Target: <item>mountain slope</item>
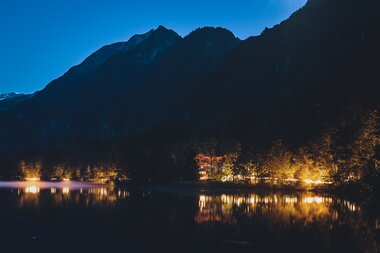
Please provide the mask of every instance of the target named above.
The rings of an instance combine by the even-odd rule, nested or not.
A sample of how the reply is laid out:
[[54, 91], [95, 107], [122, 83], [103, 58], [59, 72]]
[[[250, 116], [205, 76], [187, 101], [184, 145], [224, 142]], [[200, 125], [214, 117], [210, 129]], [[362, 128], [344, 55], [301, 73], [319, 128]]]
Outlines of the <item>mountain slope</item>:
[[[196, 152], [224, 153], [241, 152], [239, 159], [252, 158], [252, 154], [264, 154], [275, 140], [282, 139], [283, 143], [292, 150], [309, 146], [310, 141], [319, 137], [321, 133], [334, 132], [334, 145], [344, 147], [355, 138], [355, 123], [371, 110], [380, 108], [380, 77], [377, 73], [378, 60], [380, 56], [380, 17], [378, 13], [380, 2], [376, 0], [309, 0], [307, 4], [288, 19], [272, 29], [266, 29], [262, 35], [241, 42], [230, 32], [221, 28], [200, 28], [184, 38], [163, 27], [154, 30], [141, 42], [125, 51], [116, 53], [106, 59], [97, 67], [79, 75], [67, 74], [51, 83], [42, 91], [32, 98], [0, 114], [0, 156], [25, 151], [12, 157], [3, 167], [16, 171], [20, 159], [36, 160], [41, 158], [53, 162], [46, 165], [67, 162], [69, 166], [87, 168], [88, 164], [100, 164], [110, 159], [124, 168], [139, 180], [153, 179], [168, 180], [196, 178], [194, 159]], [[344, 156], [351, 155], [343, 149]], [[372, 128], [376, 122], [371, 118]]]
[[201, 133], [204, 137], [217, 136], [227, 136], [244, 140], [249, 136], [257, 141], [262, 140], [267, 143], [276, 138], [282, 138], [291, 142], [303, 142], [320, 131], [325, 123], [333, 122], [341, 116], [349, 106], [356, 105], [368, 108], [379, 107], [380, 78], [376, 70], [377, 62], [380, 57], [380, 29], [379, 2], [374, 0], [355, 1], [351, 0], [310, 0], [303, 8], [295, 13], [287, 20], [271, 29], [265, 30], [262, 35], [249, 38], [233, 51], [220, 69], [209, 77], [190, 98], [185, 110], [193, 117], [188, 121], [194, 125], [191, 131]]
[[[229, 30], [208, 28], [198, 30], [183, 39], [173, 31], [161, 26], [157, 29], [149, 32], [149, 36], [125, 51], [115, 53], [94, 69], [87, 67], [87, 60], [50, 84], [32, 99], [12, 109], [0, 114], [0, 136], [3, 140], [0, 146], [0, 154], [10, 153], [24, 150], [43, 149], [65, 146], [80, 138], [100, 140], [110, 138], [118, 138], [136, 133], [143, 133], [160, 122], [164, 122], [176, 101], [186, 94], [188, 90], [221, 63], [230, 50], [240, 43]], [[86, 69], [87, 73], [83, 74], [82, 69]], [[91, 55], [88, 59], [97, 58]]]
[[23, 94], [13, 93], [3, 93], [5, 94], [0, 94], [0, 101], [6, 99], [12, 98], [18, 96], [18, 95], [22, 95]]
[[14, 93], [14, 92], [12, 93], [0, 94], [0, 111], [4, 111], [9, 109], [26, 100], [31, 98], [34, 95], [32, 94], [26, 94]]
[[376, 70], [380, 52], [378, 46], [380, 42], [380, 17], [377, 12], [380, 8], [377, 0], [364, 0], [360, 2], [352, 0], [310, 0], [305, 6], [279, 25], [264, 31], [262, 35], [241, 42], [229, 31], [219, 28], [204, 28], [195, 31], [185, 38], [180, 38], [175, 32], [162, 27], [150, 32], [138, 43], [127, 50], [110, 56], [94, 70], [75, 78], [69, 73], [54, 81], [35, 97], [7, 111], [0, 114], [0, 155], [25, 150], [59, 147], [71, 144], [78, 139], [104, 140], [109, 138], [118, 139], [137, 134], [144, 134], [158, 127], [154, 132], [181, 142], [197, 138], [205, 140], [211, 139], [239, 141], [250, 147], [259, 143], [267, 144], [279, 138], [291, 144], [303, 143], [321, 132], [326, 125], [336, 125], [340, 118], [352, 107], [361, 107], [365, 111], [379, 107], [379, 77]]
[[148, 32], [144, 34], [136, 35], [132, 36], [127, 42], [120, 42], [105, 46], [104, 46], [88, 57], [80, 64], [70, 69], [66, 75], [68, 75], [73, 78], [90, 73], [103, 64], [106, 60], [115, 55], [129, 51], [132, 48], [138, 45], [154, 33], [154, 28]]

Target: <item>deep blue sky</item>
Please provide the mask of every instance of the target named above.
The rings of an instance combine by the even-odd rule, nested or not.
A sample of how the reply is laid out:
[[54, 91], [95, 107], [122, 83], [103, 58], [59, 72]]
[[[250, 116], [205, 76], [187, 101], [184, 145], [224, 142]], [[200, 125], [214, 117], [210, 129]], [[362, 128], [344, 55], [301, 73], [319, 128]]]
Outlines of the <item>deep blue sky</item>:
[[230, 29], [238, 37], [244, 39], [249, 36], [258, 34], [266, 27], [270, 27], [285, 19], [293, 12], [305, 4], [307, 0], [157, 0], [0, 0], [0, 93], [15, 91], [19, 92], [28, 93], [41, 89], [50, 81], [62, 75], [68, 68], [81, 62], [84, 58], [103, 45], [119, 41], [124, 41], [134, 34], [143, 33], [159, 25], [163, 25], [174, 30], [183, 36], [198, 27], [207, 26], [220, 26]]

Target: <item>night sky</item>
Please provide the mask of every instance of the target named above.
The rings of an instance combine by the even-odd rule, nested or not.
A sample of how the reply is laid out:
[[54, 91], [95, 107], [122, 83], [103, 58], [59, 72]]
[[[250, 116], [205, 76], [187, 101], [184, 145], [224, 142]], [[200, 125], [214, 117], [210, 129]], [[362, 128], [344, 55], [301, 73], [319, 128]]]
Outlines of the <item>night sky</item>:
[[103, 45], [119, 41], [124, 41], [134, 34], [145, 32], [162, 24], [184, 36], [196, 28], [206, 26], [221, 26], [229, 29], [242, 39], [252, 35], [257, 35], [266, 27], [271, 27], [285, 19], [293, 12], [305, 4], [307, 0], [179, 0], [47, 0], [0, 0], [0, 7], [0, 93], [15, 91], [25, 93], [30, 93], [43, 88], [50, 81], [60, 76], [72, 66], [80, 63], [83, 59]]

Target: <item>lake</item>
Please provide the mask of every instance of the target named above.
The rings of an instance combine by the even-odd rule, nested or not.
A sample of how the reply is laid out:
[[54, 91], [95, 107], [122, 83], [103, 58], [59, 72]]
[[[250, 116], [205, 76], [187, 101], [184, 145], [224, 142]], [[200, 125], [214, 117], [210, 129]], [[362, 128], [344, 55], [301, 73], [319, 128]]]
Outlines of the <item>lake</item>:
[[246, 191], [233, 193], [208, 191], [207, 189], [195, 191], [187, 190], [133, 190], [112, 188], [102, 185], [69, 182], [55, 183], [4, 183], [0, 184], [0, 252], [8, 253], [15, 252], [377, 252], [379, 248], [380, 216], [357, 203], [327, 195], [319, 195], [311, 193], [262, 193]]

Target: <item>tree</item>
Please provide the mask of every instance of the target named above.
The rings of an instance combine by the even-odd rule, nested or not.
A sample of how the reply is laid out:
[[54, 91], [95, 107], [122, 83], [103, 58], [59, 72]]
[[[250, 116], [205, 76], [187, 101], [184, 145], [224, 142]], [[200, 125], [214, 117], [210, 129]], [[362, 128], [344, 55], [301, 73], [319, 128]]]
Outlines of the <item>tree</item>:
[[335, 130], [327, 131], [324, 133], [315, 141], [310, 144], [310, 150], [308, 155], [304, 150], [303, 154], [306, 166], [308, 166], [309, 174], [308, 178], [315, 181], [319, 180], [324, 181], [331, 181], [337, 173], [338, 169], [338, 165], [336, 155], [333, 146], [333, 134]]
[[41, 174], [42, 164], [40, 161], [32, 162], [25, 162], [23, 159], [19, 164], [19, 169], [24, 179], [39, 179], [41, 178]]
[[354, 171], [358, 176], [362, 183], [365, 189], [369, 190], [373, 190], [374, 186], [378, 184], [380, 173], [380, 166], [377, 154], [378, 147], [380, 146], [380, 139], [379, 122], [378, 111], [374, 110], [364, 117], [362, 122], [362, 126], [359, 132], [355, 142], [355, 148], [353, 152], [355, 170]]
[[[378, 145], [380, 145], [378, 115], [377, 109], [370, 112], [366, 115], [361, 118], [358, 130], [355, 135], [353, 140], [348, 147], [348, 151], [351, 156], [342, 162], [342, 169], [344, 169], [346, 180], [353, 181], [357, 181], [361, 180], [365, 177], [367, 180], [371, 173], [375, 173], [377, 169], [376, 166], [377, 163], [376, 158], [376, 149]], [[374, 172], [368, 173], [370, 170]]]
[[289, 178], [294, 178], [295, 168], [292, 163], [293, 154], [283, 145], [282, 140], [277, 140], [273, 145], [267, 156], [266, 161], [266, 167], [269, 172], [269, 176], [275, 181], [282, 181]]
[[229, 153], [231, 154], [224, 155], [221, 169], [221, 176], [223, 181], [233, 181], [238, 178], [240, 171], [237, 169], [236, 162], [238, 158], [238, 154], [236, 153]]

